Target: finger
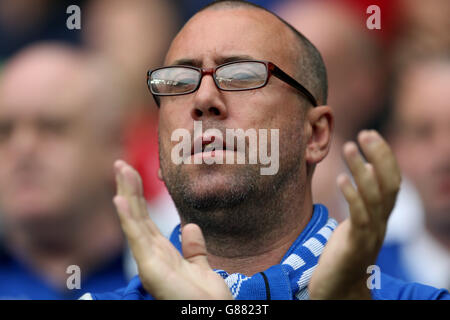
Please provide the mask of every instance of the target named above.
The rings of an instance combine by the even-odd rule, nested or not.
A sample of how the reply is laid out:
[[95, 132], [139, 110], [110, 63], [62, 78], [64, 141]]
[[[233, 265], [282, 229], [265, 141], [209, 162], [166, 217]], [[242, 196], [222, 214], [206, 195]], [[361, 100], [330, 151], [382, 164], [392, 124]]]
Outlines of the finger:
[[131, 214], [134, 219], [141, 225], [141, 227], [146, 229], [145, 232], [150, 236], [160, 235], [159, 229], [150, 217], [147, 208], [147, 201], [142, 197], [132, 196], [127, 198], [127, 200], [131, 209]]
[[141, 228], [132, 217], [131, 209], [129, 205], [128, 200], [123, 196], [118, 195], [114, 197], [113, 202], [117, 210], [121, 226], [128, 240], [132, 242], [141, 235]]
[[124, 191], [127, 196], [143, 196], [143, 188], [141, 179], [139, 173], [133, 168], [127, 164], [122, 167], [121, 172], [122, 174], [125, 187]]
[[124, 197], [129, 209], [128, 216], [137, 220], [141, 228], [146, 227], [146, 231], [151, 235], [156, 235], [160, 233], [158, 228], [149, 217], [147, 206], [147, 202], [143, 194], [142, 180], [138, 172], [124, 161], [122, 160], [115, 161], [116, 179], [118, 186], [118, 194]]
[[199, 226], [193, 223], [185, 225], [182, 229], [182, 250], [184, 258], [190, 262], [206, 268], [212, 269], [211, 268], [207, 260], [207, 253], [205, 241], [201, 230]]
[[117, 187], [117, 194], [120, 195], [124, 195], [123, 184], [121, 173], [121, 170], [123, 166], [124, 162], [125, 161], [120, 160], [116, 160], [114, 164], [115, 176], [116, 183]]
[[143, 191], [142, 180], [138, 172], [131, 166], [123, 160], [118, 160], [114, 162], [114, 167], [116, 175], [116, 179], [118, 187], [118, 193], [125, 196], [136, 195], [142, 195]]
[[[123, 196], [115, 196], [113, 201], [117, 209], [121, 226], [128, 241], [128, 244], [138, 265], [142, 262], [148, 260], [152, 251], [152, 247], [156, 245], [156, 237], [148, 230], [143, 222], [132, 216], [130, 204], [127, 198]], [[152, 223], [151, 219], [147, 219]]]
[[358, 135], [358, 140], [366, 157], [373, 166], [380, 182], [380, 186], [383, 191], [391, 193], [393, 192], [397, 192], [401, 179], [401, 174], [395, 157], [392, 150], [384, 139], [374, 130], [369, 131], [365, 130]]
[[[118, 184], [120, 187], [121, 195], [124, 195], [128, 200], [129, 204], [131, 207], [131, 214], [137, 219], [144, 219], [144, 220], [148, 218], [147, 203], [143, 193], [142, 179], [137, 171], [129, 165], [122, 161], [118, 175]], [[152, 232], [154, 229], [152, 226]]]
[[382, 206], [382, 198], [379, 189], [379, 185], [371, 166], [367, 166], [355, 143], [349, 142], [344, 145], [344, 158], [353, 176], [359, 192], [368, 207], [369, 212], [378, 212]]
[[340, 174], [337, 179], [337, 183], [339, 188], [343, 194], [349, 206], [350, 216], [351, 221], [354, 225], [362, 227], [366, 227], [370, 222], [370, 218], [369, 213], [366, 208], [364, 201], [359, 193], [352, 184], [350, 178], [345, 174]]
[[152, 237], [161, 235], [158, 227], [152, 220], [149, 215], [147, 208], [147, 203], [144, 197], [131, 196], [126, 198], [129, 204], [131, 213], [131, 217], [138, 223], [143, 230], [142, 232], [146, 234], [147, 236]]
[[121, 160], [117, 160], [114, 164], [115, 174], [116, 172], [117, 194], [118, 197], [114, 198], [114, 202], [116, 206], [118, 213], [122, 213], [123, 219], [121, 219], [121, 223], [125, 218], [128, 219], [133, 218], [137, 219], [147, 217], [148, 213], [146, 209], [146, 202], [144, 206], [143, 203], [138, 197], [129, 195], [133, 193], [132, 190], [134, 186], [130, 185], [130, 180], [134, 178], [129, 177], [125, 180], [124, 171], [126, 174], [127, 169], [125, 169], [128, 165], [125, 161]]
[[380, 187], [381, 192], [390, 210], [386, 213], [389, 214], [394, 205], [396, 196], [400, 187], [401, 179], [401, 174], [395, 157], [391, 149], [385, 140], [375, 131], [371, 130], [372, 131], [362, 131], [358, 136], [358, 140], [365, 155], [369, 162], [373, 165], [376, 177]]

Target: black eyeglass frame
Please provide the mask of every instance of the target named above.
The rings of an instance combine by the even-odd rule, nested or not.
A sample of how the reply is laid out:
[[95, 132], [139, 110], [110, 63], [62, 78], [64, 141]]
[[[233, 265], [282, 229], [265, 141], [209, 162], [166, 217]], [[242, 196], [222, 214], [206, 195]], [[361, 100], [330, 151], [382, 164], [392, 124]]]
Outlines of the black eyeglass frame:
[[[200, 86], [204, 75], [211, 75], [213, 78], [216, 86], [219, 90], [226, 91], [243, 91], [259, 89], [267, 85], [271, 76], [271, 74], [301, 92], [314, 107], [318, 106], [317, 100], [315, 98], [306, 88], [293, 78], [270, 61], [258, 60], [239, 60], [222, 64], [212, 68], [202, 68], [186, 65], [175, 65], [156, 68], [147, 72], [147, 85], [149, 90], [153, 96], [158, 107], [160, 106], [159, 96], [174, 96], [190, 94], [196, 91]], [[267, 76], [264, 83], [255, 87], [232, 89], [225, 89], [221, 88], [216, 78], [216, 70], [227, 65], [239, 63], [243, 63], [244, 62], [255, 62], [264, 64], [266, 66]], [[198, 71], [201, 75], [195, 88], [186, 92], [178, 93], [159, 93], [153, 92], [150, 82], [152, 73], [162, 69], [173, 68], [179, 68], [177, 67], [189, 68]]]

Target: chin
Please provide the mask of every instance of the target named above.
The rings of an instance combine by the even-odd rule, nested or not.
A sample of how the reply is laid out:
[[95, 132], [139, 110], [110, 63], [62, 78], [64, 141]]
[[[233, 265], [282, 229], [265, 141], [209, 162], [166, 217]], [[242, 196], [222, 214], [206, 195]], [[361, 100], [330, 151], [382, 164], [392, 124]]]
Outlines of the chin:
[[5, 214], [7, 214], [16, 220], [18, 219], [23, 220], [29, 220], [40, 219], [48, 217], [52, 215], [52, 212], [56, 212], [55, 208], [57, 203], [51, 199], [45, 198], [45, 195], [35, 193], [33, 194], [29, 193], [25, 193], [18, 196], [13, 197], [14, 201], [4, 203], [6, 204], [4, 208]]
[[210, 211], [214, 211], [220, 209], [228, 209], [236, 207], [244, 202], [247, 198], [247, 194], [246, 190], [229, 189], [227, 190], [214, 191], [206, 192], [199, 192], [195, 190], [190, 194], [186, 194], [184, 198], [184, 203], [189, 207], [196, 210], [209, 212]]
[[226, 190], [230, 188], [233, 184], [237, 183], [235, 175], [225, 173], [218, 170], [216, 171], [211, 171], [197, 174], [193, 176], [194, 185], [198, 188], [206, 191], [212, 191], [210, 192], [217, 191]]
[[208, 211], [221, 208], [235, 207], [247, 199], [249, 195], [253, 193], [255, 188], [255, 181], [251, 174], [238, 174], [226, 171], [216, 169], [214, 170], [202, 170], [202, 172], [188, 172], [186, 178], [182, 178], [173, 183], [166, 183], [169, 191], [177, 207], [186, 209], [190, 208], [202, 211]]
[[27, 221], [38, 220], [47, 217], [51, 211], [45, 206], [41, 204], [37, 204], [27, 203], [28, 204], [23, 204], [12, 206], [8, 209], [5, 210], [13, 219], [18, 220]]

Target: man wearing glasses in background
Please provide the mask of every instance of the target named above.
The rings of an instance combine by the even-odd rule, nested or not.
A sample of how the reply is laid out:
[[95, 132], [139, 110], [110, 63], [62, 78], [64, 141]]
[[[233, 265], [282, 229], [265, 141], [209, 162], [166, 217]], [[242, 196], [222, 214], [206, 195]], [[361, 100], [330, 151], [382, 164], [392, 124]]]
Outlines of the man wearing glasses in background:
[[[135, 170], [120, 160], [115, 164], [118, 193], [114, 200], [124, 230], [138, 264], [139, 274], [124, 288], [111, 293], [86, 295], [84, 299], [211, 299], [216, 298], [257, 299], [440, 299], [449, 297], [448, 292], [416, 284], [406, 284], [384, 275], [375, 287], [369, 286], [367, 268], [374, 263], [383, 240], [389, 214], [393, 207], [401, 178], [396, 162], [389, 147], [375, 131], [363, 131], [357, 138], [368, 163], [364, 161], [355, 143], [350, 142], [344, 146], [344, 155], [357, 186], [353, 186], [349, 177], [344, 174], [337, 181], [349, 205], [350, 218], [338, 226], [321, 204], [313, 204], [311, 193], [311, 180], [315, 165], [325, 157], [329, 148], [333, 123], [332, 109], [326, 105], [327, 88], [325, 66], [315, 47], [297, 31], [268, 11], [243, 1], [220, 1], [206, 7], [189, 20], [173, 41], [165, 60], [166, 67], [156, 69], [148, 73], [149, 87], [159, 106], [160, 173], [178, 209], [182, 226], [175, 229], [169, 241], [162, 236], [147, 215], [140, 180]], [[193, 121], [202, 121], [203, 127], [224, 131], [230, 128], [279, 129], [280, 168], [276, 175], [260, 175], [261, 164], [173, 164], [171, 154], [175, 142], [171, 140], [172, 133], [180, 127], [193, 132]], [[214, 150], [214, 157], [240, 153], [225, 144], [223, 150]], [[213, 152], [192, 152], [188, 157], [213, 157]], [[202, 135], [202, 147], [208, 146], [215, 138]]]

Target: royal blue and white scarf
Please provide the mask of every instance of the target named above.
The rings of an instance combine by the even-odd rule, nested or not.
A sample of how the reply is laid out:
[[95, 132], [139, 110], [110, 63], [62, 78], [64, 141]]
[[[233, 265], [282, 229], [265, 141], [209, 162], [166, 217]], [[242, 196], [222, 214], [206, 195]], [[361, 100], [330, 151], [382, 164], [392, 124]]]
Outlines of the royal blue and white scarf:
[[[280, 264], [271, 267], [263, 272], [258, 273], [250, 277], [238, 273], [228, 274], [222, 270], [214, 270], [222, 276], [229, 287], [234, 298], [240, 300], [304, 300], [309, 298], [307, 287], [312, 274], [318, 263], [319, 258], [331, 234], [337, 226], [337, 222], [333, 219], [328, 217], [328, 210], [324, 205], [316, 204], [313, 209], [312, 218], [282, 259]], [[153, 299], [145, 290], [138, 276], [132, 279], [127, 287], [111, 293], [92, 295], [93, 299], [123, 299], [130, 300]], [[180, 226], [177, 226], [172, 233], [170, 240], [181, 253]]]
[[[337, 222], [333, 219], [328, 217], [328, 209], [324, 206], [317, 203], [314, 208], [311, 220], [296, 240], [282, 259], [280, 264], [271, 267], [263, 272], [254, 275], [250, 277], [238, 273], [228, 274], [222, 270], [215, 270], [218, 274], [222, 276], [229, 287], [233, 296], [235, 299], [248, 300], [271, 299], [276, 300], [301, 300], [308, 299], [308, 293], [307, 286], [310, 280], [312, 273], [317, 265], [320, 256], [331, 234], [337, 226]], [[180, 251], [181, 249], [179, 225], [172, 234], [171, 241]]]

